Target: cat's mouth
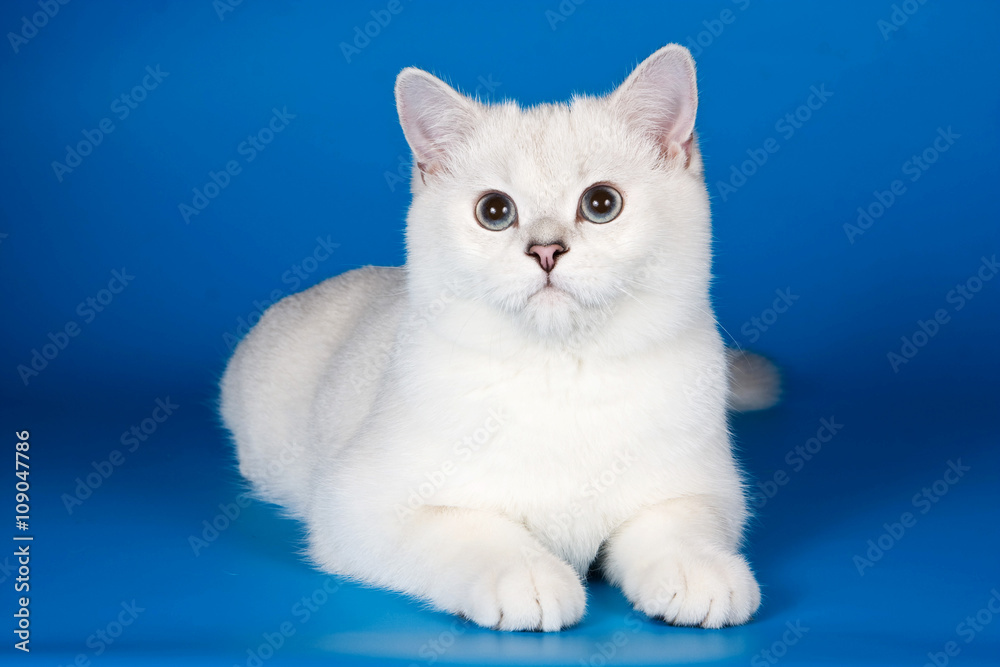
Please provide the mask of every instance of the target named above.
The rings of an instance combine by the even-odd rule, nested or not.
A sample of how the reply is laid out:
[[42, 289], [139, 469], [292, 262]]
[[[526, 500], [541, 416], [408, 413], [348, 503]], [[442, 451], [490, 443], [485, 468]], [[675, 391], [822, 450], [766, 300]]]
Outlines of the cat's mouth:
[[538, 290], [535, 294], [545, 291], [564, 291], [555, 285], [552, 281], [551, 275], [547, 273], [545, 282]]
[[551, 277], [547, 277], [545, 284], [540, 287], [529, 299], [534, 299], [538, 298], [544, 300], [570, 298], [573, 296], [568, 291], [563, 288], [556, 285], [552, 282]]

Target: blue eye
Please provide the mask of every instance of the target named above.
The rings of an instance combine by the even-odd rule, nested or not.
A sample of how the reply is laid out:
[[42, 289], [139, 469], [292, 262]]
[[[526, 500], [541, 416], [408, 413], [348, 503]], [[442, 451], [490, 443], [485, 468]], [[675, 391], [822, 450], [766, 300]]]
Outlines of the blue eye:
[[607, 185], [597, 185], [588, 189], [580, 199], [579, 216], [593, 223], [600, 224], [608, 223], [617, 218], [622, 209], [622, 197], [618, 191]]
[[480, 225], [486, 229], [493, 231], [501, 231], [506, 229], [517, 222], [517, 214], [516, 207], [512, 199], [503, 193], [491, 192], [483, 196], [479, 201], [476, 207], [476, 216]]

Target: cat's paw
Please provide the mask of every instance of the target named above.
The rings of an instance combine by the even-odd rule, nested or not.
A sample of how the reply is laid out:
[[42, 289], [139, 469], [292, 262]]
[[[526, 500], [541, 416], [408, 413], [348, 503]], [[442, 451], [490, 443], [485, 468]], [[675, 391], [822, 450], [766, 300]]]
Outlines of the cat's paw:
[[637, 609], [650, 617], [659, 618], [674, 625], [714, 628], [745, 623], [750, 619], [759, 606], [761, 598], [759, 586], [745, 559], [736, 554], [702, 552], [698, 553], [677, 553], [665, 556], [646, 568], [638, 579], [639, 586], [629, 596]]
[[549, 553], [535, 553], [529, 557], [498, 559], [481, 579], [477, 580], [468, 592], [470, 596], [460, 613], [481, 626], [509, 631], [537, 630], [556, 631], [576, 623], [581, 619], [585, 611], [586, 595], [583, 585], [576, 573], [569, 565]]

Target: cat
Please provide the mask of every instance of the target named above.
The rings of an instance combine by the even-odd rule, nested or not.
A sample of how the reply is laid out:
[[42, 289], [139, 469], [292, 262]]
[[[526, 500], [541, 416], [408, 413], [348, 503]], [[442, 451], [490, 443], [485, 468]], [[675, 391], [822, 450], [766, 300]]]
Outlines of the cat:
[[263, 499], [282, 505], [308, 528], [308, 557], [322, 570], [406, 594], [491, 629], [556, 631], [579, 622], [585, 611], [585, 575], [594, 563], [639, 611], [672, 624], [713, 628], [748, 622], [760, 604], [760, 588], [740, 549], [748, 514], [742, 477], [732, 452], [726, 408], [763, 409], [777, 400], [777, 369], [764, 358], [726, 350], [710, 304], [710, 207], [694, 125], [698, 99], [694, 61], [685, 47], [668, 44], [645, 60], [610, 94], [523, 109], [511, 101], [489, 105], [465, 96], [425, 71], [407, 67], [398, 76], [395, 92], [400, 123], [414, 156], [405, 267], [359, 267], [273, 305], [237, 348], [221, 381], [221, 414], [235, 441], [240, 470]]

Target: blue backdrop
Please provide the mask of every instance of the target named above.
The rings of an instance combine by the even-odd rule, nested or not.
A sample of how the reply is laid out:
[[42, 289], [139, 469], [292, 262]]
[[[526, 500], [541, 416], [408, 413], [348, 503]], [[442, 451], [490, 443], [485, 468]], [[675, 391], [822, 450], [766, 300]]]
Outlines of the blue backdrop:
[[[16, 431], [29, 430], [30, 508], [27, 531], [15, 525], [15, 469], [2, 476], [12, 536], [32, 536], [27, 592], [18, 592], [16, 542], [0, 558], [4, 651], [15, 654], [18, 597], [29, 595], [30, 648], [51, 664], [128, 664], [193, 656], [212, 664], [280, 664], [294, 661], [579, 664], [722, 663], [985, 664], [1000, 657], [998, 534], [998, 239], [1000, 6], [993, 2], [918, 0], [826, 3], [735, 1], [620, 3], [575, 0], [493, 3], [368, 0], [361, 2], [199, 0], [195, 2], [17, 0], [1, 6], [0, 258], [3, 343], [0, 347], [1, 445], [15, 457]], [[733, 419], [741, 457], [752, 477], [757, 518], [747, 544], [766, 597], [758, 618], [748, 626], [715, 631], [670, 628], [633, 615], [619, 592], [594, 582], [584, 624], [558, 635], [503, 635], [481, 630], [393, 596], [329, 579], [298, 560], [297, 526], [241, 494], [228, 442], [214, 415], [215, 384], [233, 344], [271, 301], [356, 266], [402, 262], [408, 150], [394, 114], [393, 80], [402, 66], [419, 65], [484, 98], [537, 103], [610, 90], [644, 57], [671, 40], [690, 46], [698, 62], [701, 97], [698, 125], [715, 215], [717, 312], [732, 340], [776, 358], [786, 374], [786, 401], [773, 411]]]

